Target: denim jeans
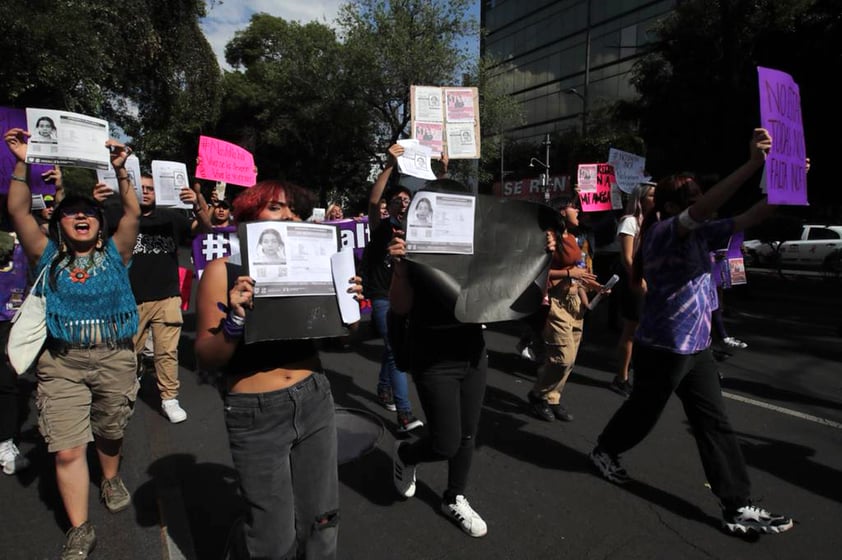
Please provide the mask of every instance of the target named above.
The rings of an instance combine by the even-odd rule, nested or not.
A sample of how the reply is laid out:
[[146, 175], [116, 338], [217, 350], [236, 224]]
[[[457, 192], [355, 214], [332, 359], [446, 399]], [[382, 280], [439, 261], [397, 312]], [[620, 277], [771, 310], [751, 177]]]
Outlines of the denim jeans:
[[441, 361], [425, 364], [416, 371], [413, 363], [413, 377], [427, 422], [429, 435], [401, 448], [401, 459], [410, 464], [448, 460], [448, 484], [444, 496], [445, 501], [452, 503], [457, 495], [464, 495], [471, 466], [477, 430], [485, 392], [487, 375], [487, 358], [486, 351], [483, 346], [475, 362], [467, 361]]
[[246, 547], [250, 558], [281, 559], [301, 557], [317, 559], [333, 559], [337, 556], [338, 516], [338, 485], [337, 440], [333, 400], [328, 380], [323, 373], [313, 373], [308, 378], [286, 389], [265, 393], [247, 394], [239, 392], [225, 396], [225, 419], [233, 461], [240, 478], [240, 485], [249, 509], [244, 529]]
[[389, 309], [389, 300], [385, 298], [374, 298], [372, 302], [372, 316], [377, 330], [384, 339], [384, 348], [378, 380], [378, 389], [392, 388], [396, 407], [398, 411], [411, 411], [411, 405], [409, 401], [407, 374], [396, 367], [392, 349], [389, 342], [386, 316]]
[[619, 454], [635, 446], [649, 433], [656, 423], [673, 391], [680, 398], [695, 439], [705, 473], [712, 490], [726, 508], [740, 507], [746, 504], [750, 495], [750, 484], [743, 456], [737, 439], [725, 413], [716, 364], [709, 348], [692, 355], [683, 355], [635, 344], [633, 360], [635, 378], [631, 395], [614, 415], [598, 439], [599, 445], [609, 453]]

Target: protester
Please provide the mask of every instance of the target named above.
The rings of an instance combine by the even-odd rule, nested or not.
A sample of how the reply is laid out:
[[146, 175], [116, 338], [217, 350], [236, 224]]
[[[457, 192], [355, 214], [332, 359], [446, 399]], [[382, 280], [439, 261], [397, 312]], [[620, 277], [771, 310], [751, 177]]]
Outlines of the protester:
[[344, 217], [344, 213], [342, 207], [338, 204], [334, 203], [329, 205], [326, 211], [325, 216], [325, 221], [331, 221], [342, 220]]
[[601, 286], [587, 264], [584, 251], [573, 231], [578, 224], [578, 211], [572, 201], [562, 201], [555, 240], [555, 249], [549, 272], [547, 297], [550, 305], [543, 331], [543, 348], [544, 362], [538, 371], [536, 380], [527, 397], [533, 413], [540, 419], [551, 422], [557, 419], [568, 422], [575, 419], [560, 402], [562, 392], [575, 363], [583, 332], [584, 318], [588, 302], [587, 290], [601, 290]]
[[[28, 265], [26, 255], [12, 230], [7, 218], [5, 195], [0, 195], [0, 352], [5, 352], [11, 326], [11, 320], [27, 295], [28, 277]], [[0, 467], [6, 475], [11, 475], [27, 468], [30, 462], [20, 451], [13, 441], [19, 430], [17, 375], [4, 355], [0, 361]]]
[[384, 344], [377, 384], [377, 401], [388, 410], [396, 412], [399, 432], [407, 432], [423, 426], [423, 422], [414, 416], [409, 398], [409, 391], [406, 373], [396, 365], [393, 351], [388, 337], [387, 314], [389, 310], [389, 288], [392, 276], [391, 264], [388, 258], [387, 246], [396, 231], [404, 229], [403, 225], [411, 198], [410, 190], [397, 185], [389, 188], [385, 197], [388, 202], [388, 219], [382, 219], [379, 204], [398, 160], [405, 150], [398, 143], [389, 148], [389, 159], [372, 186], [369, 198], [369, 217], [370, 239], [364, 251], [362, 262], [363, 289], [372, 302], [372, 320], [378, 332], [383, 338]]
[[[329, 383], [323, 372], [314, 341], [310, 339], [265, 341], [246, 345], [243, 339], [248, 310], [254, 306], [254, 279], [244, 275], [242, 266], [229, 263], [227, 257], [213, 260], [204, 270], [197, 292], [197, 332], [195, 348], [200, 367], [209, 370], [221, 370], [225, 379], [224, 413], [232, 456], [249, 510], [245, 524], [246, 558], [337, 558], [338, 493], [337, 439], [333, 400]], [[309, 193], [296, 185], [279, 181], [262, 181], [238, 196], [234, 203], [234, 216], [239, 223], [258, 220], [299, 221], [310, 217], [313, 203]], [[359, 278], [354, 278], [348, 292], [355, 291], [361, 299]]]
[[661, 180], [655, 190], [653, 209], [646, 215], [641, 230], [640, 250], [635, 260], [635, 281], [643, 277], [647, 287], [644, 309], [634, 342], [634, 383], [631, 394], [605, 427], [590, 455], [591, 460], [605, 478], [620, 485], [630, 479], [619, 461], [619, 454], [634, 447], [652, 430], [673, 391], [681, 399], [711, 489], [721, 502], [724, 528], [731, 533], [764, 532], [777, 534], [794, 526], [791, 518], [769, 512], [751, 503], [749, 478], [738, 441], [725, 413], [716, 365], [710, 349], [711, 272], [710, 249], [724, 246], [732, 234], [758, 223], [772, 212], [764, 200], [737, 217], [707, 221], [710, 216], [736, 193], [740, 187], [762, 168], [773, 141], [766, 129], [754, 129], [750, 145], [750, 159], [702, 195], [699, 187], [689, 175], [675, 175]]
[[[422, 463], [448, 461], [447, 487], [442, 496], [441, 511], [471, 537], [481, 537], [487, 534], [487, 524], [465, 498], [485, 390], [488, 360], [482, 325], [461, 323], [454, 316], [454, 303], [420, 280], [416, 269], [406, 262], [406, 242], [400, 229], [392, 237], [388, 249], [392, 263], [392, 278], [389, 295], [390, 313], [395, 324], [410, 325], [404, 337], [408, 345], [409, 367], [429, 425], [428, 434], [414, 441], [397, 440], [393, 450], [393, 482], [399, 495], [407, 499], [415, 495], [417, 466]], [[466, 191], [465, 187], [455, 181], [446, 179], [429, 182], [427, 189], [453, 192]], [[549, 250], [555, 250], [555, 244], [548, 233], [547, 245]]]
[[26, 181], [27, 132], [13, 128], [5, 133], [5, 141], [16, 159], [8, 197], [9, 214], [24, 251], [39, 272], [46, 268], [45, 287], [48, 339], [37, 363], [39, 427], [50, 452], [55, 454], [58, 488], [71, 526], [61, 559], [82, 559], [87, 557], [96, 542], [95, 532], [88, 519], [89, 476], [86, 451], [88, 442], [94, 440], [102, 473], [101, 496], [108, 510], [116, 513], [130, 506], [131, 497], [118, 473], [122, 440], [137, 395], [136, 360], [130, 340], [137, 329], [137, 311], [131, 292], [127, 270], [138, 233], [139, 205], [124, 165], [131, 149], [109, 139], [111, 163], [116, 172], [124, 211], [115, 233], [109, 239], [102, 209], [96, 201], [84, 195], [67, 195], [57, 206], [50, 222], [49, 235], [43, 234], [31, 212], [31, 193]]
[[639, 245], [639, 232], [644, 216], [653, 208], [654, 200], [655, 183], [647, 181], [639, 184], [632, 192], [626, 207], [626, 214], [621, 218], [617, 228], [617, 235], [620, 245], [620, 265], [617, 269], [619, 279], [613, 291], [619, 302], [619, 310], [624, 325], [617, 345], [618, 371], [608, 388], [627, 398], [631, 392], [630, 371], [634, 333], [638, 324], [643, 305], [643, 295], [646, 289], [645, 280], [639, 284], [633, 283], [633, 261]]
[[217, 200], [212, 202], [211, 226], [215, 229], [233, 226], [233, 222], [230, 210], [230, 203], [226, 200]]
[[187, 414], [177, 399], [180, 383], [178, 377], [178, 345], [182, 329], [181, 292], [179, 278], [178, 247], [188, 243], [194, 229], [204, 232], [212, 231], [208, 208], [199, 198], [195, 191], [184, 187], [180, 192], [181, 202], [193, 205], [196, 219], [192, 225], [189, 219], [177, 210], [157, 207], [154, 180], [151, 174], [143, 173], [141, 177], [142, 198], [141, 205], [140, 231], [130, 272], [131, 283], [139, 314], [139, 326], [134, 341], [135, 351], [139, 355], [145, 350], [150, 331], [153, 345], [153, 360], [163, 413], [171, 423], [179, 423], [187, 420]]

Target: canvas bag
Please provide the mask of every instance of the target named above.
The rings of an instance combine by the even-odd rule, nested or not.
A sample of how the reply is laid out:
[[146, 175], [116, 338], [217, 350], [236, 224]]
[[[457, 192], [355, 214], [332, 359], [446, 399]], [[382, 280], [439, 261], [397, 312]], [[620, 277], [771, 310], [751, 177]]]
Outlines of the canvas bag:
[[[47, 337], [46, 320], [46, 296], [44, 286], [46, 275], [47, 265], [42, 270], [20, 307], [11, 321], [12, 325], [9, 334], [6, 351], [11, 365], [20, 376], [30, 368], [41, 351]], [[35, 294], [35, 288], [42, 282], [41, 295]]]

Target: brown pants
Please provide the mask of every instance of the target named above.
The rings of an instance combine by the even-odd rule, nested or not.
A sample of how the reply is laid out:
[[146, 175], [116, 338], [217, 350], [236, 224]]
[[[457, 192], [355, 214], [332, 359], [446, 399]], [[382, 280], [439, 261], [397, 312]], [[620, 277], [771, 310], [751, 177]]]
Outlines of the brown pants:
[[176, 398], [180, 384], [178, 378], [178, 347], [183, 321], [180, 305], [181, 301], [179, 295], [161, 300], [138, 303], [139, 327], [134, 339], [135, 354], [140, 354], [146, 343], [148, 331], [151, 329], [154, 350], [153, 354], [158, 387], [162, 400]]
[[565, 384], [573, 368], [582, 336], [583, 321], [580, 309], [581, 301], [574, 288], [570, 293], [550, 296], [550, 308], [543, 334], [546, 351], [545, 363], [539, 368], [536, 381], [531, 391], [545, 400], [551, 405], [558, 404]]

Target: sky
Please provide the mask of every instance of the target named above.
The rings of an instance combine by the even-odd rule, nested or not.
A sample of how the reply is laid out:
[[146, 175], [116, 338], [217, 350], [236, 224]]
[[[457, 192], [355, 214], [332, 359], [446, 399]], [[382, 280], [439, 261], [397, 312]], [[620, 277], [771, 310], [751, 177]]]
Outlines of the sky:
[[[221, 68], [228, 70], [230, 66], [224, 61], [224, 47], [234, 36], [235, 32], [247, 27], [252, 14], [263, 12], [291, 21], [306, 23], [315, 20], [332, 26], [343, 0], [225, 0], [221, 2], [218, 0], [214, 2], [208, 1], [208, 16], [202, 20], [201, 26], [217, 57]], [[479, 17], [479, 0], [474, 0], [470, 12], [478, 21]]]

